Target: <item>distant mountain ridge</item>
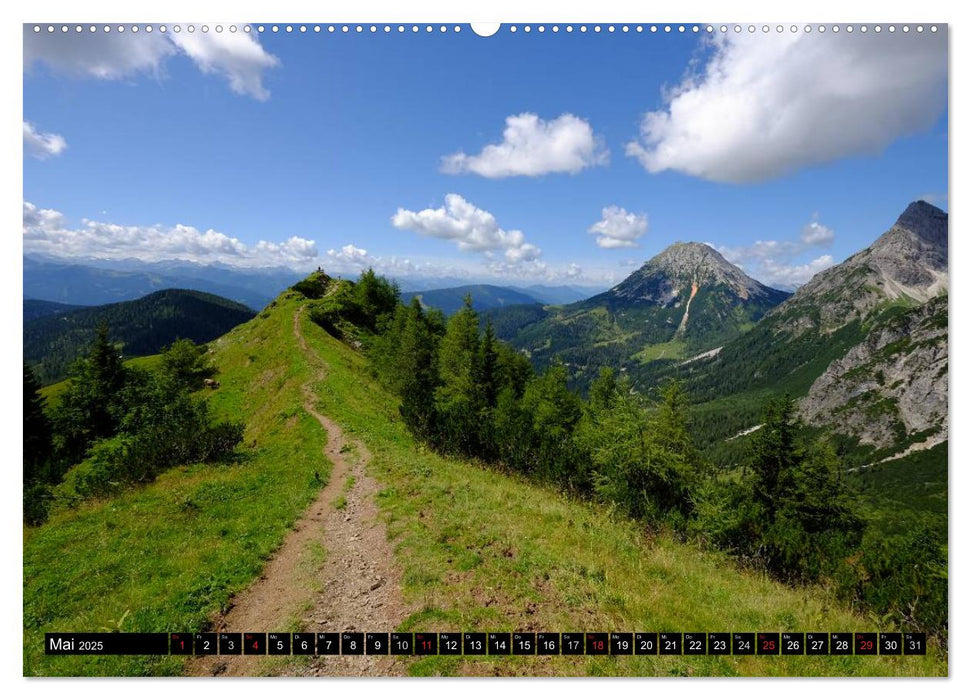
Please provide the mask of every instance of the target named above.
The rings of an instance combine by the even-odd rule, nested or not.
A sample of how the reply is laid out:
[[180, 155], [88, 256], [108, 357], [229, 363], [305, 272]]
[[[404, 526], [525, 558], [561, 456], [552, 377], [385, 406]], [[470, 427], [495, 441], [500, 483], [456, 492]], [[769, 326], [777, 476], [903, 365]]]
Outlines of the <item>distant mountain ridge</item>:
[[32, 320], [53, 314], [84, 308], [82, 305], [69, 304], [38, 299], [23, 299], [23, 320], [25, 323]]
[[402, 293], [401, 298], [405, 304], [410, 303], [412, 298], [418, 297], [423, 306], [439, 309], [448, 316], [462, 308], [466, 295], [471, 296], [474, 310], [483, 311], [499, 307], [522, 304], [539, 304], [537, 299], [529, 295], [511, 288], [485, 284], [467, 285], [448, 288]]
[[557, 305], [569, 304], [589, 298], [603, 291], [603, 287], [592, 287], [576, 285], [536, 285], [520, 286], [510, 285], [509, 288], [516, 290], [534, 298], [541, 303]]
[[248, 270], [223, 266], [194, 264], [181, 261], [162, 261], [158, 263], [147, 263], [140, 261], [76, 261], [25, 255], [23, 259], [23, 296], [27, 298], [90, 306], [134, 300], [161, 289], [193, 289], [230, 299], [255, 309], [261, 309], [281, 292], [304, 275], [282, 268]]
[[110, 340], [121, 344], [121, 352], [127, 357], [153, 354], [180, 337], [199, 343], [208, 342], [256, 316], [253, 310], [234, 301], [199, 291], [171, 289], [156, 292], [136, 300], [54, 313], [25, 323], [23, 333], [24, 361], [33, 366], [40, 380], [46, 384], [63, 379], [73, 362], [86, 351], [93, 339], [98, 325], [103, 321], [108, 325]]

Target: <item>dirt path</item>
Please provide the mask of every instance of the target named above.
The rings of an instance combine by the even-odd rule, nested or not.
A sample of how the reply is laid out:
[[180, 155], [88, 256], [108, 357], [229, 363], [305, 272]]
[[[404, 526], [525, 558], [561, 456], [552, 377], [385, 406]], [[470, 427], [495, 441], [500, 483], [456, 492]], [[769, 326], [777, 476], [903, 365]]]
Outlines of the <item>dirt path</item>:
[[[304, 409], [318, 421], [329, 435], [325, 453], [333, 466], [328, 483], [304, 513], [254, 584], [233, 598], [229, 611], [214, 621], [214, 631], [253, 632], [284, 631], [295, 627], [304, 631], [393, 631], [409, 613], [402, 601], [399, 571], [374, 501], [380, 485], [364, 471], [370, 456], [363, 444], [345, 439], [339, 426], [316, 410], [312, 383], [324, 379], [324, 365], [309, 346], [300, 329], [301, 310], [294, 314], [294, 336], [316, 374], [304, 387]], [[222, 656], [192, 658], [186, 665], [187, 675], [254, 675], [264, 673], [343, 676], [404, 674], [406, 667], [400, 658], [359, 656], [323, 657], [281, 665], [278, 657]]]

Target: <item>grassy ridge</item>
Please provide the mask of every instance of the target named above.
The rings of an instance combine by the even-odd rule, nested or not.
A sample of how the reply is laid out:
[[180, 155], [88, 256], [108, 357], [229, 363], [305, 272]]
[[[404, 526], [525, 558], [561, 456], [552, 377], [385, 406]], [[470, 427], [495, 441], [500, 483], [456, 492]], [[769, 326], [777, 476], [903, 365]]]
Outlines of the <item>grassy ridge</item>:
[[[302, 317], [304, 336], [328, 366], [326, 380], [313, 383], [320, 409], [370, 448], [373, 472], [384, 484], [378, 499], [404, 573], [404, 594], [417, 611], [402, 626], [409, 630], [478, 630], [846, 631], [879, 629], [879, 622], [847, 612], [820, 588], [788, 588], [757, 574], [739, 572], [729, 558], [647, 533], [601, 507], [577, 502], [548, 489], [467, 462], [439, 457], [418, 449], [397, 416], [396, 402], [368, 377], [366, 360]], [[237, 591], [251, 582], [310, 500], [329, 473], [321, 452], [326, 435], [301, 408], [301, 387], [312, 371], [293, 339], [293, 316], [301, 302], [287, 295], [260, 316], [213, 343], [221, 388], [210, 394], [215, 416], [246, 419], [245, 459], [231, 466], [187, 466], [168, 472], [150, 486], [62, 514], [26, 534], [24, 542], [24, 670], [27, 675], [122, 675], [179, 673], [179, 659], [142, 657], [45, 657], [42, 652], [43, 632], [121, 628], [127, 631], [196, 630]], [[485, 658], [431, 657], [412, 661], [412, 674], [785, 675], [946, 675], [947, 661], [933, 650], [928, 658], [783, 657]]]
[[[676, 542], [666, 535], [648, 536], [627, 519], [615, 517], [603, 507], [578, 502], [524, 480], [463, 461], [444, 458], [417, 448], [397, 415], [396, 402], [368, 377], [366, 361], [306, 320], [303, 333], [328, 365], [327, 379], [315, 386], [320, 409], [365, 443], [373, 455], [372, 468], [385, 487], [378, 499], [404, 571], [404, 589], [408, 600], [420, 610], [402, 625], [408, 631], [499, 630], [836, 631], [876, 630], [882, 626], [875, 619], [852, 614], [819, 588], [789, 588], [755, 573], [740, 572], [728, 557]], [[505, 658], [476, 660], [435, 656], [412, 662], [412, 674], [787, 675], [944, 675], [947, 671], [946, 660], [934, 653], [926, 658], [810, 657], [761, 657]]]
[[233, 593], [249, 585], [330, 474], [322, 451], [327, 437], [317, 422], [302, 409], [302, 386], [310, 374], [303, 356], [292, 341], [292, 315], [296, 301], [284, 302], [277, 312], [239, 327], [213, 344], [221, 388], [209, 394], [215, 418], [246, 419], [247, 429], [242, 459], [234, 465], [189, 465], [165, 473], [152, 485], [60, 514], [41, 527], [26, 531], [24, 542], [24, 675], [152, 675], [181, 673], [181, 660], [175, 657], [49, 657], [42, 654], [44, 631], [184, 631], [204, 628], [210, 614], [223, 607]]

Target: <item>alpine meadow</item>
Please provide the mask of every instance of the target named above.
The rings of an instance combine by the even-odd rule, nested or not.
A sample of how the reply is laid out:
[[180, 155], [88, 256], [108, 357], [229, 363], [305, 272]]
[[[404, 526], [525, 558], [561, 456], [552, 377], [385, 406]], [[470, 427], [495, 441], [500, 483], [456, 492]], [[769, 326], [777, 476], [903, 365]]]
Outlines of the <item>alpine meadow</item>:
[[946, 25], [664, 25], [507, 24], [486, 37], [478, 25], [77, 25], [23, 26], [23, 676], [28, 677], [948, 677], [951, 672], [949, 570], [950, 345], [948, 29]]

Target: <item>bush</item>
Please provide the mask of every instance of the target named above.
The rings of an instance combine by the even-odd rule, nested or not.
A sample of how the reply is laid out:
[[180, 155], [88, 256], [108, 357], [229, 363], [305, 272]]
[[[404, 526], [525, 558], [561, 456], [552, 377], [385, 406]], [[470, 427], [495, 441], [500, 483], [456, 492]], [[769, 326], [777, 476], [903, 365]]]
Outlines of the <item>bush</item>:
[[234, 454], [236, 446], [242, 441], [245, 429], [245, 424], [241, 422], [224, 422], [213, 425], [205, 432], [200, 441], [198, 460], [209, 462], [226, 461]]
[[123, 433], [99, 442], [90, 450], [88, 458], [69, 471], [63, 483], [55, 489], [58, 499], [68, 504], [91, 497], [103, 497], [135, 484], [151, 482], [162, 472], [174, 466], [188, 463], [226, 461], [243, 438], [244, 425], [240, 423], [227, 423], [192, 425], [190, 421], [157, 426], [155, 430], [146, 430], [134, 435]]
[[331, 279], [321, 271], [318, 270], [307, 278], [298, 282], [290, 288], [309, 299], [318, 299], [323, 297], [326, 292], [328, 283]]

